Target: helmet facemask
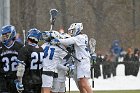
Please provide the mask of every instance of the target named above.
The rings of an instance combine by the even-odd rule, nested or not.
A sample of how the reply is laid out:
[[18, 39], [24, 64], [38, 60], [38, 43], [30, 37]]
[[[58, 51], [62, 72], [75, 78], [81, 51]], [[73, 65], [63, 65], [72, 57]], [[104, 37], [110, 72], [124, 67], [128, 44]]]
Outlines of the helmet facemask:
[[2, 33], [1, 31], [2, 37], [2, 43], [7, 46], [8, 46], [11, 41], [15, 40], [16, 35], [16, 31], [14, 26], [8, 25], [3, 27], [2, 28]]

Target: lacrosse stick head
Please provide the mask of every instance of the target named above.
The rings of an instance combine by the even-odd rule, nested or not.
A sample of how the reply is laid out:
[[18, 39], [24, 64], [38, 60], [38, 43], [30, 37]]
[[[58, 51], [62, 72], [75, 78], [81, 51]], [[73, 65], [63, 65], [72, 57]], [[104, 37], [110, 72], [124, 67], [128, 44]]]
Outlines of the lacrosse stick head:
[[57, 14], [58, 16], [58, 11], [55, 9], [51, 9], [50, 12], [50, 17], [51, 15], [50, 20], [50, 21], [53, 26], [56, 19]]
[[91, 54], [94, 54], [95, 53], [95, 49], [96, 41], [94, 38], [91, 38], [89, 41], [89, 43]]

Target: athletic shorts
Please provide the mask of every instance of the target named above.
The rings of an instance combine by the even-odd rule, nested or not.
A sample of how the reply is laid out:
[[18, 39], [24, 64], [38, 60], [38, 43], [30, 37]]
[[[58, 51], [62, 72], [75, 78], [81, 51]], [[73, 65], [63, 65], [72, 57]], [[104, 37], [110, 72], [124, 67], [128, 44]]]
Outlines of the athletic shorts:
[[53, 77], [51, 76], [46, 75], [42, 74], [42, 87], [45, 87], [52, 88], [53, 84]]
[[65, 92], [65, 82], [61, 82], [56, 79], [54, 79], [52, 90], [52, 92]]
[[81, 62], [78, 62], [77, 67], [77, 77], [78, 79], [81, 78], [85, 78], [83, 77], [90, 78], [91, 73], [90, 68], [90, 59], [86, 58], [88, 59], [82, 59]]

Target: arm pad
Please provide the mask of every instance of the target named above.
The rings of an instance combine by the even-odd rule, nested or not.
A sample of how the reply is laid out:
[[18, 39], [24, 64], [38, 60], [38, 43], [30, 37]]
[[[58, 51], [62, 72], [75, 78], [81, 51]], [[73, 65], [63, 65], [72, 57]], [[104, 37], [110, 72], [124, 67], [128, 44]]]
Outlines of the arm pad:
[[25, 69], [25, 65], [23, 64], [24, 62], [22, 60], [23, 63], [18, 63], [17, 70], [17, 77], [23, 77], [23, 76]]

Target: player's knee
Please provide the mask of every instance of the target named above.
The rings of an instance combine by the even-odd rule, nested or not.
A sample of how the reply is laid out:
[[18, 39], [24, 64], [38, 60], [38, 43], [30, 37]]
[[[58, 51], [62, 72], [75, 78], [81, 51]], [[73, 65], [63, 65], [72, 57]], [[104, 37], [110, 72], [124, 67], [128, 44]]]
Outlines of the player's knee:
[[86, 87], [87, 85], [82, 82], [81, 85], [81, 87]]
[[87, 87], [88, 86], [88, 82], [86, 78], [82, 78], [81, 80], [80, 78], [80, 86], [83, 87]]

